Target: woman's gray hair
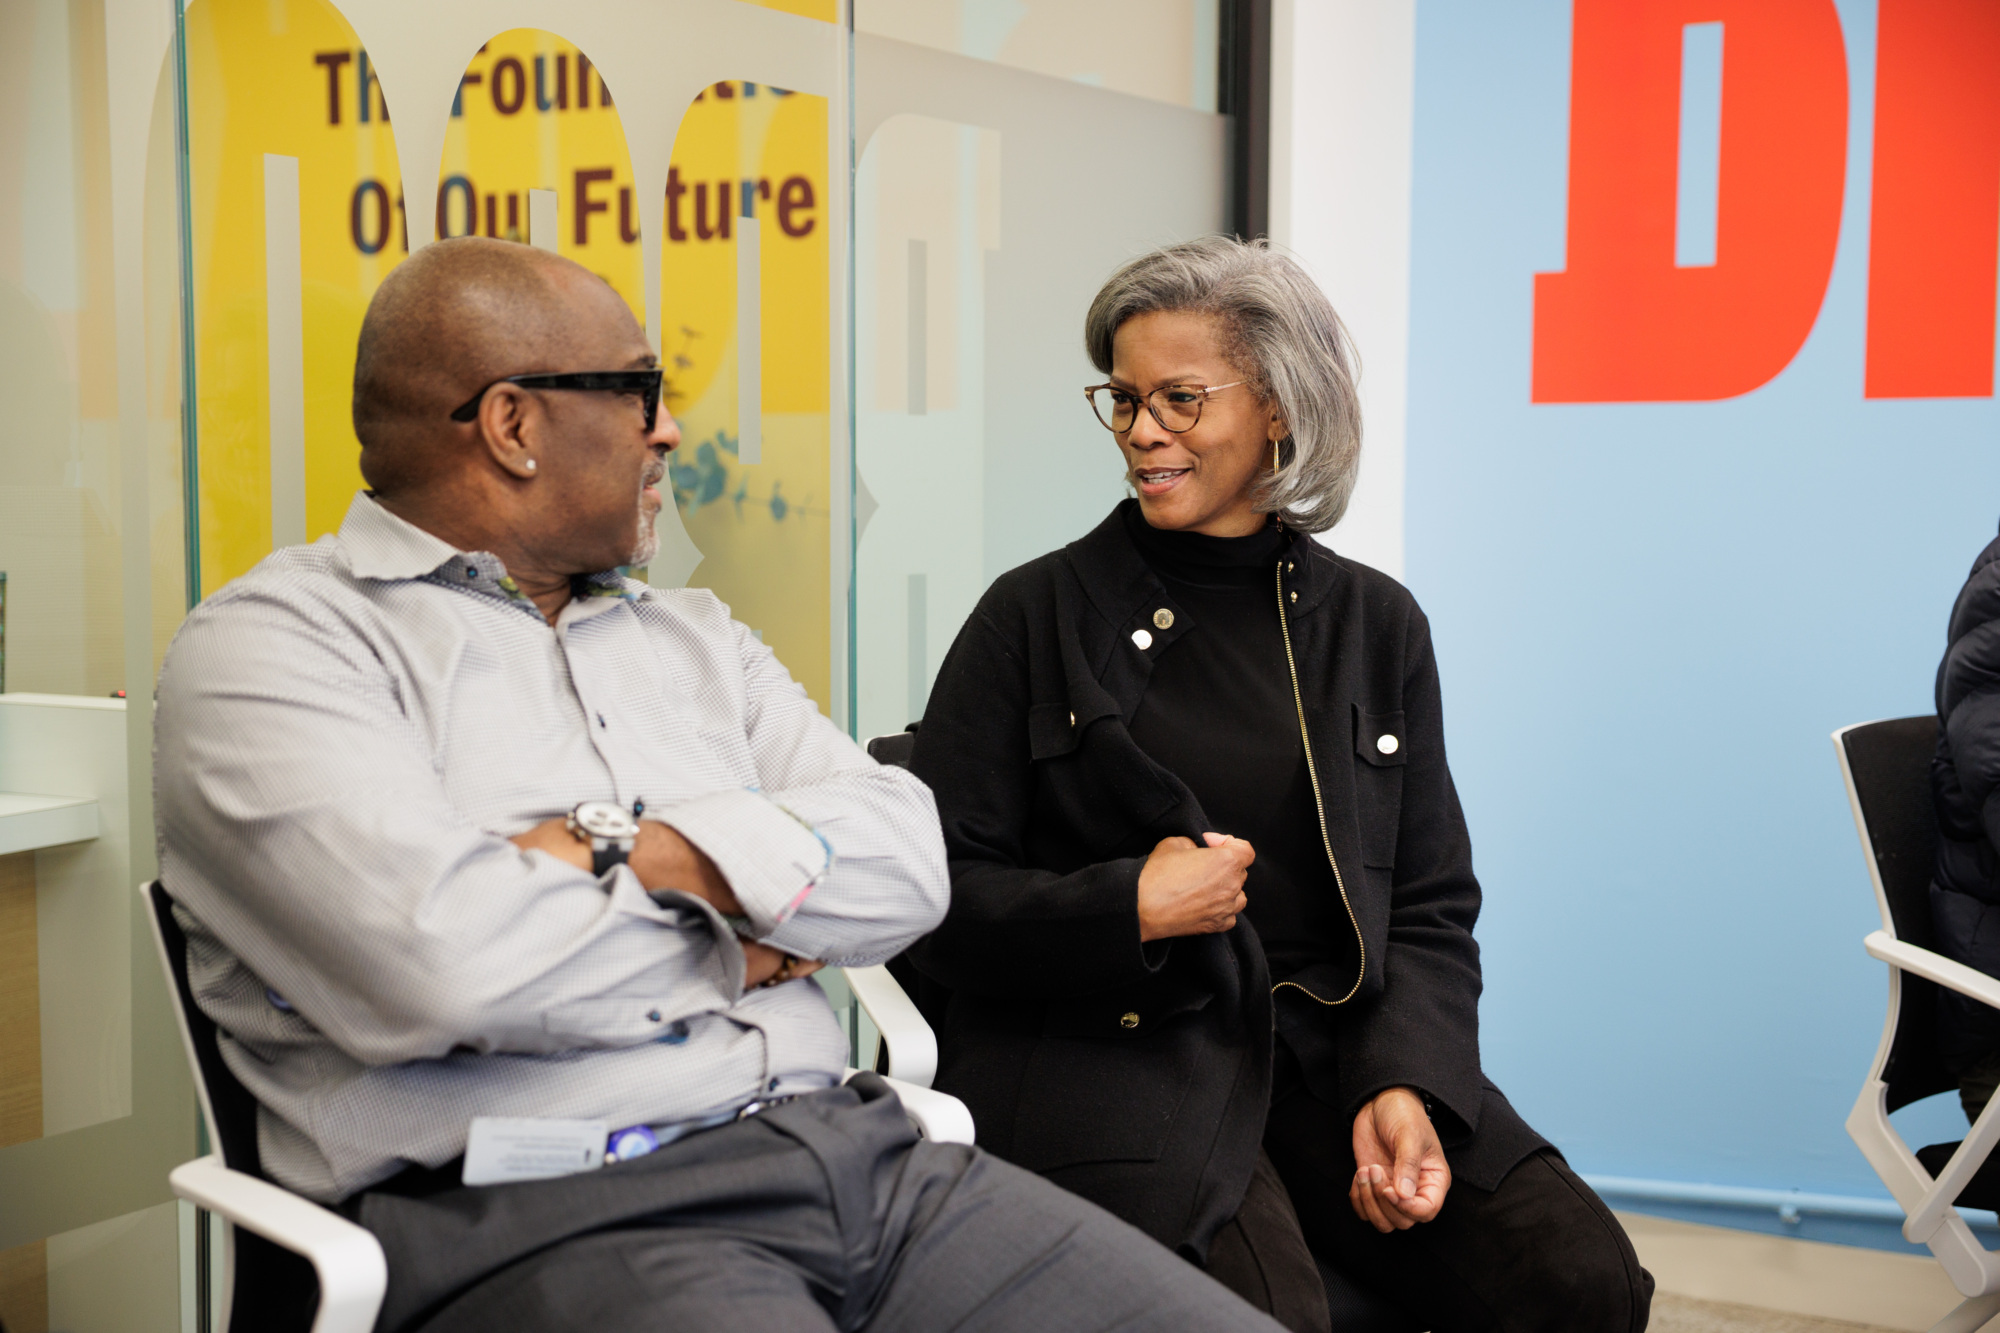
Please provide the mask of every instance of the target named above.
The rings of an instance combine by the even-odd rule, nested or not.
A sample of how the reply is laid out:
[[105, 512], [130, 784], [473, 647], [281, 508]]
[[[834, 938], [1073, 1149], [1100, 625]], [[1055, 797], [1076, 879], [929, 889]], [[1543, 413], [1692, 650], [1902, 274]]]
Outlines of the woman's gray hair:
[[1350, 337], [1327, 298], [1297, 262], [1260, 240], [1248, 242], [1217, 234], [1157, 250], [1125, 265], [1104, 284], [1086, 315], [1085, 341], [1089, 357], [1100, 372], [1111, 373], [1115, 332], [1129, 318], [1155, 311], [1190, 311], [1217, 316], [1225, 333], [1224, 355], [1245, 374], [1265, 401], [1274, 403], [1291, 433], [1279, 446], [1280, 467], [1255, 483], [1257, 511], [1279, 513], [1286, 523], [1310, 533], [1330, 529], [1343, 515], [1357, 479], [1361, 433], [1356, 358]]

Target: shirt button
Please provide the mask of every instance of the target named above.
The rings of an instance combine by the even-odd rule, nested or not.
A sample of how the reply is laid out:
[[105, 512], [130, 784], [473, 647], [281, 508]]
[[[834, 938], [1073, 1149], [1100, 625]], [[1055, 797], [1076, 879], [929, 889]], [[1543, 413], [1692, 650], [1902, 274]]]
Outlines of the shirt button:
[[650, 1022], [657, 1023], [662, 1022], [662, 1015], [658, 1009], [652, 1009], [647, 1012], [646, 1017]]
[[1175, 619], [1173, 612], [1165, 607], [1155, 611], [1152, 617], [1152, 622], [1157, 629], [1166, 630], [1171, 628]]
[[1376, 747], [1380, 753], [1386, 756], [1395, 754], [1401, 746], [1397, 737], [1392, 734], [1382, 734], [1377, 740]]
[[779, 1079], [775, 1077], [768, 1080], [766, 1087], [766, 1091], [775, 1091], [779, 1085]]
[[1145, 629], [1134, 630], [1130, 637], [1135, 646], [1142, 650], [1149, 649], [1153, 644], [1153, 635]]
[[467, 567], [465, 571], [465, 576], [469, 579], [476, 579], [478, 575], [478, 570], [474, 567]]
[[1141, 1021], [1140, 1016], [1135, 1010], [1122, 1015], [1118, 1021], [1121, 1027], [1129, 1030], [1137, 1027]]

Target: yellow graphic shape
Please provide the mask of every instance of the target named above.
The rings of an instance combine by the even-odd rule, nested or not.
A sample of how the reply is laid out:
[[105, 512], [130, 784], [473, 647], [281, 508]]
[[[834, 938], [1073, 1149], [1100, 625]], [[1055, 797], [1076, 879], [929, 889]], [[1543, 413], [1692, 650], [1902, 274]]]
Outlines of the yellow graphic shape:
[[[669, 464], [675, 499], [687, 532], [704, 556], [689, 583], [711, 588], [766, 641], [825, 711], [831, 683], [829, 331], [826, 100], [735, 80], [710, 87], [690, 105], [677, 134], [665, 207], [648, 220], [663, 226], [662, 349], [684, 442]], [[737, 245], [746, 184], [760, 235], [762, 446], [760, 463], [745, 466], [738, 452]]]
[[744, 0], [744, 2], [770, 9], [828, 22], [838, 21], [837, 0]]
[[556, 196], [558, 252], [600, 275], [624, 297], [642, 323], [645, 316], [640, 239], [643, 205], [637, 200], [626, 142], [611, 91], [586, 53], [548, 32], [516, 28], [492, 38], [468, 64], [447, 130], [437, 203], [438, 237], [475, 234], [529, 242], [529, 190], [552, 190]]
[[[335, 529], [360, 481], [349, 409], [355, 342], [368, 299], [405, 250], [399, 212], [400, 172], [388, 111], [351, 26], [323, 0], [195, 0], [186, 12], [202, 581], [204, 595], [249, 569], [271, 549], [268, 376], [265, 277], [264, 154], [298, 158], [306, 444], [307, 538]], [[357, 191], [363, 239], [387, 238], [371, 254], [354, 244]], [[365, 108], [358, 95], [365, 79], [369, 95]]]

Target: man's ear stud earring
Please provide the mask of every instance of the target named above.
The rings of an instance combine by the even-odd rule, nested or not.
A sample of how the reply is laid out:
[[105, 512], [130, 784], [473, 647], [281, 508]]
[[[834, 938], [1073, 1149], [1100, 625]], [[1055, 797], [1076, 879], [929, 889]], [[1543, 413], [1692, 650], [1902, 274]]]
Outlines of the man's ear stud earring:
[[537, 464], [536, 460], [528, 458], [525, 462], [525, 466], [528, 471], [532, 472], [536, 470]]

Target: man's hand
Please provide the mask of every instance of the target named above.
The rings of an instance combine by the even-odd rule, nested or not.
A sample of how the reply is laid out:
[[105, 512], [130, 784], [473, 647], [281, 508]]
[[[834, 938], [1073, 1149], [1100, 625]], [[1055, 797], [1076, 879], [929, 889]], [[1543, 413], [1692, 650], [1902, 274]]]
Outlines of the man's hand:
[[645, 889], [676, 889], [704, 899], [725, 917], [745, 915], [726, 878], [710, 858], [669, 825], [652, 820], [640, 820], [640, 832], [628, 862]]
[[784, 976], [785, 981], [810, 975], [825, 966], [819, 961], [799, 958], [757, 941], [739, 937], [745, 957], [745, 990], [751, 989], [774, 982], [788, 961], [790, 965]]
[[1353, 1127], [1353, 1149], [1358, 1168], [1349, 1194], [1355, 1214], [1384, 1234], [1436, 1218], [1451, 1185], [1451, 1173], [1438, 1138], [1419, 1095], [1408, 1087], [1392, 1087], [1376, 1095], [1358, 1114]]
[[1203, 835], [1207, 846], [1199, 847], [1185, 837], [1169, 837], [1158, 843], [1143, 866], [1138, 884], [1138, 909], [1142, 941], [1227, 931], [1232, 928], [1248, 901], [1241, 889], [1256, 853], [1248, 841], [1209, 831]]
[[[669, 825], [651, 820], [640, 820], [640, 832], [627, 862], [646, 889], [674, 888], [703, 898], [725, 916], [743, 916], [739, 901], [712, 860]], [[593, 862], [590, 846], [569, 832], [565, 817], [547, 820], [509, 840], [524, 850], [540, 850], [588, 872]], [[745, 957], [745, 989], [771, 982], [784, 968], [786, 980], [809, 975], [824, 966], [821, 962], [794, 957], [761, 942], [739, 937]]]
[[568, 831], [565, 817], [557, 817], [543, 822], [508, 840], [526, 851], [537, 849], [588, 872], [592, 869], [593, 858], [588, 844], [577, 839]]

